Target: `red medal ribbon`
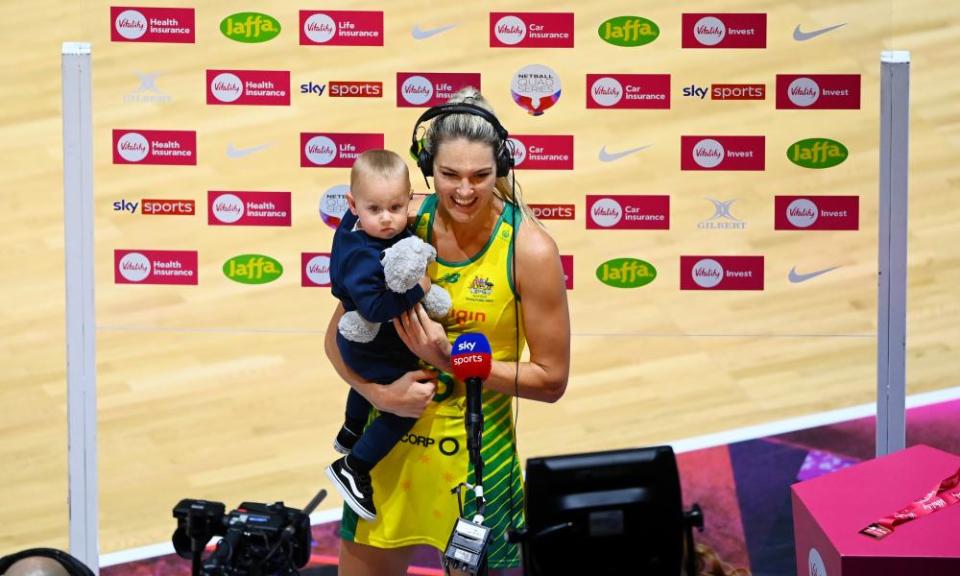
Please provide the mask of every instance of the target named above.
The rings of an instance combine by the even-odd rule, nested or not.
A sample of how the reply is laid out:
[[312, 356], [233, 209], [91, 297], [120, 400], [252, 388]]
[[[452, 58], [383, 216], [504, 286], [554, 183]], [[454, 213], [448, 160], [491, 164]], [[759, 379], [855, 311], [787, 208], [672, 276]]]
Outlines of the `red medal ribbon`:
[[878, 540], [894, 532], [895, 527], [932, 513], [957, 503], [960, 499], [960, 467], [957, 472], [945, 479], [937, 486], [923, 497], [919, 499], [892, 515], [883, 517], [859, 532]]

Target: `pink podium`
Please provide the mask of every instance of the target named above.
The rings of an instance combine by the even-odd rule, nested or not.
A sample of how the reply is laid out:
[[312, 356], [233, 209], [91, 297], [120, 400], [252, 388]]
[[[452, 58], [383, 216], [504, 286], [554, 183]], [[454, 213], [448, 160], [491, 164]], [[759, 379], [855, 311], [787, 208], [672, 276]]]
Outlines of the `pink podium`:
[[960, 576], [960, 502], [897, 527], [893, 533], [879, 540], [863, 535], [859, 531], [882, 517], [895, 513], [926, 494], [943, 480], [955, 473], [960, 465], [960, 457], [928, 446], [918, 445], [887, 456], [872, 460], [792, 486], [792, 502], [798, 576]]

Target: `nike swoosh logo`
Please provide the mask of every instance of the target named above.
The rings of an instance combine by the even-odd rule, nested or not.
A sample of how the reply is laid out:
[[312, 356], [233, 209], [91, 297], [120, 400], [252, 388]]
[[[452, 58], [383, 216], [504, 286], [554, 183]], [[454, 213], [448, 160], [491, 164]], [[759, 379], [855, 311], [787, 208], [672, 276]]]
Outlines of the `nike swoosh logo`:
[[789, 281], [792, 283], [801, 283], [839, 268], [839, 266], [832, 267], [809, 273], [805, 274], [801, 274], [796, 271], [795, 267], [792, 267], [788, 275]]
[[423, 40], [444, 32], [456, 27], [456, 24], [450, 24], [426, 30], [422, 30], [418, 25], [414, 25], [412, 32], [413, 37], [418, 40]]
[[802, 32], [798, 24], [794, 31], [793, 36], [794, 40], [800, 42], [806, 41], [826, 33], [842, 27], [846, 25], [846, 23], [843, 23], [816, 30], [809, 32]]
[[235, 148], [233, 144], [229, 142], [227, 149], [227, 156], [231, 158], [241, 158], [262, 150], [268, 148], [271, 144], [263, 144], [247, 148]]
[[647, 145], [629, 149], [615, 153], [611, 153], [606, 150], [606, 146], [604, 144], [599, 153], [599, 160], [603, 162], [612, 162], [620, 159], [624, 157], [646, 149], [651, 147], [653, 145]]

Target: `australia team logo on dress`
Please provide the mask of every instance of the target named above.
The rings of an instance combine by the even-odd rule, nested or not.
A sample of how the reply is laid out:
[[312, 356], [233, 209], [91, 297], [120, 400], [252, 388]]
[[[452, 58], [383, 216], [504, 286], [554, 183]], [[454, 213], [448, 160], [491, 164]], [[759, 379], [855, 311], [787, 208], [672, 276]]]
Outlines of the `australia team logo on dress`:
[[682, 48], [691, 48], [721, 49], [728, 48], [738, 49], [766, 48], [767, 18], [766, 13], [684, 13], [682, 17]]
[[469, 300], [475, 300], [490, 301], [494, 288], [494, 284], [487, 278], [477, 275], [471, 282], [468, 289], [472, 296]]
[[545, 48], [574, 48], [574, 13], [502, 12], [491, 12], [490, 17], [490, 47]]
[[118, 7], [110, 7], [111, 27], [111, 41], [118, 42], [191, 43], [195, 43], [195, 12], [193, 8]]
[[300, 10], [299, 14], [300, 28], [300, 45], [324, 46], [328, 45], [351, 46], [384, 46], [384, 17], [382, 11]]

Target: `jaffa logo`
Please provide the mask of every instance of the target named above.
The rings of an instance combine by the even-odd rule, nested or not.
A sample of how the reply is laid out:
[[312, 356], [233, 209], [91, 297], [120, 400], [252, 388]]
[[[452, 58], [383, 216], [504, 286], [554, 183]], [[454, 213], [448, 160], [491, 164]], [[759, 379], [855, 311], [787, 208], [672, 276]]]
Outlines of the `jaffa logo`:
[[833, 167], [845, 161], [848, 156], [848, 150], [842, 143], [828, 138], [810, 138], [796, 142], [789, 147], [786, 154], [790, 162], [802, 167], [814, 169], [821, 169]]
[[346, 196], [349, 191], [349, 185], [337, 185], [325, 191], [321, 198], [319, 210], [322, 221], [332, 228], [336, 229], [348, 208]]
[[598, 34], [601, 39], [610, 44], [623, 47], [636, 47], [651, 43], [659, 37], [660, 29], [653, 21], [637, 16], [619, 16], [603, 22], [598, 29]]
[[271, 257], [257, 254], [244, 254], [228, 259], [223, 266], [223, 272], [226, 277], [237, 282], [247, 284], [264, 284], [274, 281], [282, 275], [283, 268], [279, 261]]
[[279, 35], [281, 28], [279, 21], [267, 14], [252, 12], [241, 12], [225, 17], [220, 24], [220, 31], [229, 39], [244, 43], [259, 43], [268, 41]]
[[561, 93], [561, 82], [559, 76], [549, 67], [538, 64], [533, 64], [524, 67], [514, 74], [511, 83], [511, 93], [514, 101], [532, 115], [537, 116], [542, 115], [544, 111], [552, 107], [559, 100]]
[[596, 269], [596, 275], [599, 281], [609, 286], [619, 288], [635, 288], [649, 284], [656, 278], [657, 272], [653, 265], [643, 260], [632, 258], [617, 258], [603, 263]]

